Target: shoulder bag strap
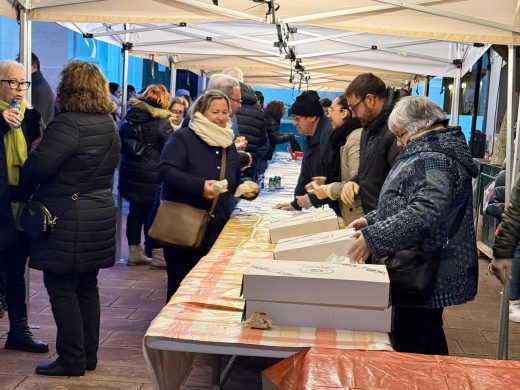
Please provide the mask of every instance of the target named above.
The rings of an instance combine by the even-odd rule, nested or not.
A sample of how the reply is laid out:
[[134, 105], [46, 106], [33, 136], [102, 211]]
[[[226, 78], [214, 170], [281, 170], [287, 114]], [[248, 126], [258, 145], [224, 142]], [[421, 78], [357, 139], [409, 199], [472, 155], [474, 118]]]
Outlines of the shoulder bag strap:
[[[220, 180], [223, 180], [225, 177], [226, 165], [227, 161], [226, 156], [226, 148], [223, 148], [222, 150], [221, 165]], [[217, 194], [217, 195], [213, 200], [211, 209], [209, 210], [209, 214], [212, 214], [215, 208], [220, 194]]]
[[459, 210], [456, 217], [451, 226], [448, 236], [448, 241], [456, 234], [460, 227], [463, 219], [466, 212], [466, 210], [470, 194], [462, 206]]

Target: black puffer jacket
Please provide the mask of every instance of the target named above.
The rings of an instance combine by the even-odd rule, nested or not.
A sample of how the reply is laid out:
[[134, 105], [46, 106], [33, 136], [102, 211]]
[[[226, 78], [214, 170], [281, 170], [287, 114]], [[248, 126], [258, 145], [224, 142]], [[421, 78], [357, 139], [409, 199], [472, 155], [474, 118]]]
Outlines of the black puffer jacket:
[[267, 136], [264, 124], [264, 113], [252, 88], [244, 83], [240, 83], [242, 104], [241, 108], [237, 111], [236, 116], [240, 135], [245, 136], [248, 142], [246, 151], [255, 156], [257, 155], [258, 148], [264, 145], [267, 141]]
[[[26, 195], [22, 195], [18, 187], [8, 186], [7, 169], [7, 165], [5, 151], [4, 136], [11, 128], [0, 114], [0, 250], [15, 247], [19, 245], [18, 238], [16, 234], [11, 206], [11, 202], [26, 201]], [[28, 149], [29, 150], [31, 143], [39, 137], [42, 130], [41, 114], [35, 109], [27, 109], [22, 124], [22, 129], [24, 133]]]
[[398, 100], [409, 93], [402, 89], [396, 90], [389, 87], [387, 92], [388, 94], [382, 110], [378, 116], [364, 126], [361, 137], [360, 144], [360, 161], [357, 178], [352, 179], [360, 185], [359, 195], [365, 214], [377, 208], [379, 196], [382, 186], [392, 166], [395, 159], [399, 153], [400, 149], [397, 145], [395, 136], [388, 129], [387, 121], [390, 114]]
[[[120, 142], [111, 114], [106, 114], [65, 112], [58, 114], [49, 124], [40, 145], [28, 158], [23, 169], [20, 186], [31, 190], [39, 185], [34, 197], [45, 205], [53, 215], [60, 216], [53, 232], [33, 240], [31, 250], [30, 267], [61, 274], [81, 273], [112, 266], [115, 260], [115, 241], [116, 211], [112, 194], [113, 175], [119, 159]], [[73, 202], [70, 197], [77, 193], [78, 199]]]
[[264, 121], [266, 131], [269, 142], [269, 148], [267, 154], [262, 158], [268, 161], [272, 159], [275, 149], [278, 144], [282, 144], [290, 141], [296, 137], [291, 133], [281, 134], [280, 131], [280, 119], [275, 118], [266, 113]]
[[156, 191], [159, 186], [160, 181], [158, 168], [162, 149], [173, 129], [168, 119], [171, 115], [170, 111], [155, 107], [144, 101], [135, 98], [130, 100], [129, 107], [125, 120], [136, 125], [140, 125], [143, 139], [148, 145], [143, 155], [139, 156], [122, 154], [119, 188], [123, 197], [131, 203], [144, 204], [152, 204]]

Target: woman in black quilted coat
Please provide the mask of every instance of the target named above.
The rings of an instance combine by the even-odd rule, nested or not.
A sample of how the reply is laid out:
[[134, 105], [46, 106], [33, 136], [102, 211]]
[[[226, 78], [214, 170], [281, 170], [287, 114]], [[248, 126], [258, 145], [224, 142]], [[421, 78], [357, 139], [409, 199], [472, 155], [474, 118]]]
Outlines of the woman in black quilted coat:
[[56, 350], [58, 357], [55, 361], [36, 367], [36, 373], [43, 375], [66, 376], [81, 376], [88, 370], [96, 369], [100, 322], [100, 306], [97, 279], [99, 269], [113, 266], [115, 261], [115, 242], [116, 210], [112, 193], [113, 176], [119, 159], [120, 142], [111, 114], [115, 105], [110, 99], [107, 81], [96, 65], [74, 60], [63, 69], [57, 91], [57, 103], [61, 111], [48, 125], [40, 145], [30, 154], [23, 168], [20, 185], [31, 192], [38, 185], [33, 198], [46, 206], [52, 215], [59, 217], [52, 232], [43, 233], [32, 241], [29, 265], [33, 268], [43, 271], [44, 283], [50, 298], [51, 307], [57, 327]]
[[166, 141], [173, 130], [169, 118], [173, 115], [168, 109], [170, 96], [166, 88], [162, 85], [152, 84], [147, 88], [143, 94], [129, 101], [129, 108], [121, 127], [121, 131], [126, 126], [132, 126], [140, 129], [143, 141], [146, 145], [142, 154], [138, 155], [126, 153], [124, 147], [121, 161], [119, 189], [122, 195], [129, 203], [129, 210], [126, 233], [129, 246], [129, 255], [127, 265], [149, 264], [156, 267], [166, 267], [162, 250], [149, 238], [145, 228], [145, 244], [152, 252], [153, 259], [148, 258], [140, 244], [141, 238], [141, 231], [147, 222], [160, 181], [158, 168], [161, 152]]
[[[285, 107], [283, 102], [278, 100], [274, 100], [267, 104], [265, 111], [265, 120], [264, 118], [265, 127], [269, 142], [269, 149], [267, 153], [262, 159], [268, 161], [272, 159], [276, 146], [290, 141], [293, 151], [302, 151], [297, 142], [295, 134], [289, 133], [280, 133], [280, 126], [281, 120], [285, 113]], [[297, 144], [296, 148], [292, 145]]]

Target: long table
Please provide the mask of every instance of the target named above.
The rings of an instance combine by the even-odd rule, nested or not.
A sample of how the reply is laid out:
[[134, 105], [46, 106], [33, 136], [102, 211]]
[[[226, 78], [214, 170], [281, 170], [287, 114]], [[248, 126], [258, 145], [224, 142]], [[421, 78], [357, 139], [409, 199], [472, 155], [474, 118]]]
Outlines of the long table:
[[[241, 324], [244, 302], [240, 295], [243, 272], [252, 260], [260, 258], [271, 261], [274, 245], [269, 242], [268, 226], [271, 221], [288, 217], [290, 212], [272, 209], [276, 203], [291, 201], [300, 166], [297, 161], [289, 160], [288, 155], [271, 165], [265, 175], [281, 175], [283, 189], [272, 191], [265, 190], [252, 202], [242, 200], [209, 254], [202, 258], [181, 284], [180, 288], [152, 322], [143, 339], [143, 349], [149, 373], [156, 389], [179, 389], [189, 373], [195, 353], [271, 357], [288, 357], [304, 347], [373, 350], [392, 350], [388, 334], [371, 332], [274, 326], [270, 331], [245, 328]], [[213, 379], [218, 377], [216, 364], [213, 370]]]

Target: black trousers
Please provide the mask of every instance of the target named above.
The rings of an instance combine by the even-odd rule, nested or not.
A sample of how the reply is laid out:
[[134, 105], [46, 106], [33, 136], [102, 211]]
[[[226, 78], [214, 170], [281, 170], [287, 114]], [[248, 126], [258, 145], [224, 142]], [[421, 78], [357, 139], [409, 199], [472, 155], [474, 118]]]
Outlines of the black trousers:
[[43, 272], [45, 286], [49, 294], [52, 311], [57, 326], [56, 349], [61, 363], [69, 367], [84, 368], [86, 363], [92, 364], [97, 363], [97, 354], [99, 343], [100, 317], [100, 310], [99, 293], [97, 283], [98, 269], [80, 274], [57, 274], [47, 271]]
[[145, 240], [145, 245], [149, 247], [149, 238], [147, 232], [144, 228], [149, 216], [153, 204], [139, 204], [130, 202], [129, 207], [129, 212], [127, 218], [127, 227], [126, 234], [129, 245], [139, 245], [141, 241], [141, 231], [144, 230]]
[[9, 318], [11, 325], [16, 324], [25, 323], [27, 318], [25, 288], [26, 288], [25, 279], [25, 268], [27, 260], [29, 241], [28, 237], [22, 232], [18, 232], [19, 239], [23, 246], [15, 247], [6, 250], [0, 251], [0, 268], [4, 271], [5, 277], [4, 292], [8, 309]]
[[448, 355], [448, 348], [443, 328], [443, 319], [442, 321], [443, 308], [434, 309], [424, 308], [412, 308], [394, 307], [394, 322], [392, 335], [395, 350], [399, 352], [405, 352], [435, 355]]
[[206, 255], [209, 251], [209, 249], [205, 247], [194, 250], [174, 247], [164, 246], [164, 258], [165, 258], [168, 281], [167, 290], [167, 297], [166, 301], [167, 303], [177, 290], [181, 282], [202, 257]]

